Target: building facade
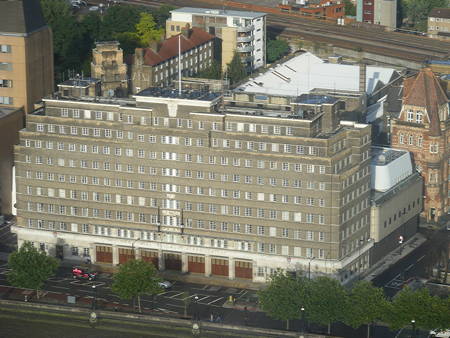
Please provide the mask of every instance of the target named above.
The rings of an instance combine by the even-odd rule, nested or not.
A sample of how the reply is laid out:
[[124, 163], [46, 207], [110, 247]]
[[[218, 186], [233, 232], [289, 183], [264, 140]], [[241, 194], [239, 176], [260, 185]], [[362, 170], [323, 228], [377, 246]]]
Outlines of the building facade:
[[13, 197], [11, 192], [13, 191], [13, 176], [14, 155], [13, 146], [19, 142], [19, 132], [24, 126], [24, 112], [22, 108], [0, 108], [0, 187], [0, 215], [11, 215], [13, 212]]
[[151, 261], [160, 268], [232, 279], [240, 278], [262, 283], [276, 268], [306, 272], [310, 264], [312, 276], [326, 274], [345, 282], [368, 267], [370, 204], [370, 125], [339, 121], [337, 117], [338, 100], [318, 99], [313, 104], [305, 98], [295, 103], [291, 112], [220, 111], [222, 96], [213, 93], [193, 92], [178, 97], [176, 90], [152, 88], [141, 92], [131, 100], [98, 99], [90, 100], [46, 98], [44, 109], [29, 115], [26, 128], [20, 132], [20, 144], [16, 146], [18, 223], [13, 229], [20, 243], [31, 241], [51, 254], [75, 261], [86, 255], [96, 264], [117, 265], [133, 257]]
[[128, 83], [127, 68], [123, 58], [123, 50], [119, 48], [119, 42], [115, 41], [108, 42], [96, 42], [96, 46], [92, 51], [91, 76], [100, 80], [101, 82], [101, 93], [105, 96], [126, 96], [128, 93]]
[[418, 231], [419, 217], [422, 210], [423, 190], [423, 179], [415, 169], [409, 151], [380, 147], [372, 147], [371, 176], [371, 232], [370, 239], [374, 241], [374, 245], [371, 251], [371, 264], [380, 260], [388, 253], [398, 248], [400, 235], [406, 242]]
[[427, 32], [429, 37], [432, 38], [444, 40], [450, 40], [450, 8], [433, 8], [428, 16], [428, 21]]
[[394, 148], [407, 150], [411, 152], [416, 170], [420, 172], [424, 181], [424, 202], [422, 216], [429, 221], [436, 221], [443, 215], [448, 212], [448, 200], [449, 196], [448, 181], [448, 161], [449, 157], [448, 140], [450, 136], [449, 119], [449, 109], [448, 98], [439, 80], [429, 68], [424, 68], [417, 75], [404, 80], [402, 107], [399, 116], [391, 120], [391, 143]]
[[[136, 93], [146, 88], [160, 86], [168, 86], [174, 80], [179, 78], [178, 66], [181, 65], [181, 76], [191, 76], [211, 66], [214, 59], [214, 36], [198, 28], [183, 27], [178, 35], [169, 38], [160, 43], [155, 43], [149, 48], [136, 48], [131, 67], [131, 89], [132, 93]], [[181, 50], [181, 62], [179, 59], [179, 46]]]
[[225, 72], [228, 63], [230, 63], [235, 52], [239, 54], [244, 65], [249, 72], [255, 69], [262, 67], [266, 64], [266, 13], [226, 10], [218, 10], [199, 8], [184, 7], [171, 11], [171, 16], [166, 22], [166, 37], [177, 35], [187, 23], [193, 27], [198, 27], [217, 37], [221, 42], [221, 60], [222, 68]]
[[397, 0], [358, 0], [356, 5], [357, 9], [357, 21], [375, 24], [385, 26], [394, 29], [397, 27]]
[[33, 111], [35, 103], [45, 96], [53, 92], [54, 88], [53, 55], [52, 34], [50, 29], [45, 23], [38, 0], [13, 0], [11, 1], [0, 1], [0, 107], [23, 107], [26, 113]]

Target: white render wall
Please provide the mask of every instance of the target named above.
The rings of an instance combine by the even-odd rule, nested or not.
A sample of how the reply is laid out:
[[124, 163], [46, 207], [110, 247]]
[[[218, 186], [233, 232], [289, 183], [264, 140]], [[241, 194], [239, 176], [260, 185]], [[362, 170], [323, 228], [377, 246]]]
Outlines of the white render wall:
[[261, 17], [263, 18], [258, 18], [253, 20], [254, 29], [253, 32], [254, 38], [253, 42], [254, 48], [253, 54], [254, 60], [254, 69], [265, 66], [266, 45], [265, 22], [266, 17]]
[[377, 165], [371, 164], [370, 168], [371, 172], [371, 188], [378, 191], [384, 191], [388, 190], [396, 185], [396, 184], [412, 174], [413, 170], [412, 165], [410, 154], [409, 152], [405, 152], [402, 156], [384, 165]]

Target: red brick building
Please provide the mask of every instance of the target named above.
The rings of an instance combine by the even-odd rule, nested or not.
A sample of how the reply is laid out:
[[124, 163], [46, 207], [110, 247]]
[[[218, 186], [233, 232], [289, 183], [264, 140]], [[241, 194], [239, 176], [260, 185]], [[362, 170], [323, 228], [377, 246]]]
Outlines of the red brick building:
[[449, 100], [439, 80], [429, 68], [424, 68], [416, 75], [404, 80], [404, 86], [402, 108], [398, 117], [392, 120], [392, 147], [407, 150], [411, 152], [416, 168], [422, 175], [424, 180], [424, 209], [421, 215], [429, 221], [436, 221], [448, 211], [449, 197], [448, 169], [450, 133]]

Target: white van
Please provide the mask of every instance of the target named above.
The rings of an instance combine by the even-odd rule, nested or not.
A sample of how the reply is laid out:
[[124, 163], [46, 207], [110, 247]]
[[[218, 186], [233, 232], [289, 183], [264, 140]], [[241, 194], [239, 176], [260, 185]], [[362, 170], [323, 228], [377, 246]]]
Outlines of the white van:
[[450, 329], [441, 330], [437, 329], [430, 331], [429, 336], [429, 337], [444, 338], [450, 338]]

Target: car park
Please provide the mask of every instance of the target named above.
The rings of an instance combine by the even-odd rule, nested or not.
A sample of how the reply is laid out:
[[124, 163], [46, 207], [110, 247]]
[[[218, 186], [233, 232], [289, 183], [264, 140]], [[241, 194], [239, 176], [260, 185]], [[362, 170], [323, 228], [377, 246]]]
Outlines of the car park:
[[91, 272], [83, 268], [79, 267], [73, 267], [72, 270], [72, 276], [75, 280], [76, 278], [80, 279], [82, 279], [91, 280], [89, 281], [96, 279], [97, 273], [95, 272]]

